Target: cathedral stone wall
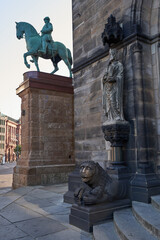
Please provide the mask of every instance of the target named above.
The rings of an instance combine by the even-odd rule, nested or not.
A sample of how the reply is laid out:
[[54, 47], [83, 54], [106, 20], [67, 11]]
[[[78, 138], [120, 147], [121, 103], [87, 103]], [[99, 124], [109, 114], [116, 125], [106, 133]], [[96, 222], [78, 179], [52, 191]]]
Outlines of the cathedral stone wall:
[[152, 1], [142, 0], [138, 1], [134, 0], [95, 0], [83, 1], [73, 0], [73, 22], [74, 76], [74, 103], [75, 135], [75, 158], [78, 163], [85, 160], [92, 160], [100, 162], [104, 167], [108, 165], [112, 154], [110, 143], [105, 141], [102, 132], [101, 127], [105, 119], [102, 103], [102, 78], [109, 60], [108, 51], [108, 46], [103, 46], [101, 35], [107, 22], [108, 17], [112, 14], [123, 29], [123, 40], [113, 46], [119, 51], [119, 60], [124, 64], [124, 83], [123, 104], [124, 116], [130, 125], [130, 131], [129, 140], [123, 148], [123, 157], [131, 171], [135, 172], [138, 163], [148, 161], [157, 169], [160, 159], [160, 104], [159, 83], [160, 75], [159, 71], [160, 67], [160, 56], [159, 19], [160, 4], [158, 0], [150, 0]]

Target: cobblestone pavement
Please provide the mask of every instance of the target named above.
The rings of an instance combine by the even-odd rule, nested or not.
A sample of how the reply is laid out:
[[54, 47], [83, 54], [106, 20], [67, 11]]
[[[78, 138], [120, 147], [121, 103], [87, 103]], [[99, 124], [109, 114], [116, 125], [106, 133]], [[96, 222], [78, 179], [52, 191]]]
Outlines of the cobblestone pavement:
[[15, 190], [11, 190], [12, 178], [12, 170], [15, 164], [14, 162], [9, 164], [1, 165], [0, 168], [0, 240], [67, 240], [87, 240], [94, 239], [92, 234], [88, 233], [77, 228], [69, 224], [69, 216], [71, 205], [63, 202], [63, 195], [67, 190], [67, 184], [61, 184], [46, 186], [23, 187]]

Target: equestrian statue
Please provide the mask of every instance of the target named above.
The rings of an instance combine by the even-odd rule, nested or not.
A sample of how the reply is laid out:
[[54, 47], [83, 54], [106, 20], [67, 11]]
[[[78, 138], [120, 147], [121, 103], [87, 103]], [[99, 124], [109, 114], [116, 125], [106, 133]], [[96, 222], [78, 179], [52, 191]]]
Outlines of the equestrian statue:
[[71, 67], [72, 63], [72, 58], [70, 50], [62, 43], [53, 41], [51, 34], [53, 30], [53, 26], [50, 22], [50, 18], [45, 16], [44, 20], [45, 24], [42, 29], [41, 32], [41, 37], [38, 33], [34, 27], [30, 24], [26, 22], [22, 22], [16, 23], [16, 35], [18, 39], [20, 39], [24, 37], [26, 41], [27, 50], [28, 50], [24, 55], [24, 63], [28, 69], [29, 67], [30, 69], [30, 64], [28, 63], [27, 58], [29, 56], [33, 57], [30, 61], [34, 63], [37, 69], [37, 71], [40, 71], [38, 64], [38, 58], [41, 57], [45, 59], [49, 59], [53, 62], [54, 70], [50, 73], [53, 74], [59, 69], [57, 65], [59, 61], [63, 60], [64, 62], [67, 66], [69, 70], [69, 76], [72, 77]]

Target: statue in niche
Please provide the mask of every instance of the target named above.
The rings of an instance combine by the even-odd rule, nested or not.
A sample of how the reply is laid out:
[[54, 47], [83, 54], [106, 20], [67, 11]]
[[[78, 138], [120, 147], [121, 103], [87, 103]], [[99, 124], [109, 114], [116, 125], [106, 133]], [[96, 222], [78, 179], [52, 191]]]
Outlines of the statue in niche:
[[103, 107], [105, 111], [105, 115], [107, 116], [108, 121], [119, 120], [124, 120], [123, 113], [123, 108], [122, 104], [123, 96], [123, 67], [122, 63], [118, 61], [117, 56], [117, 50], [115, 49], [110, 49], [109, 53], [110, 55], [109, 64], [108, 64], [106, 72], [103, 77]]
[[107, 173], [99, 164], [94, 162], [95, 161], [84, 161], [80, 166], [80, 172], [82, 183], [81, 187], [77, 188], [75, 191], [74, 195], [75, 197], [75, 201], [80, 205], [91, 205], [106, 202], [111, 202], [112, 200], [119, 199], [124, 197], [126, 193], [126, 189], [125, 185], [119, 183], [115, 180], [110, 177]]

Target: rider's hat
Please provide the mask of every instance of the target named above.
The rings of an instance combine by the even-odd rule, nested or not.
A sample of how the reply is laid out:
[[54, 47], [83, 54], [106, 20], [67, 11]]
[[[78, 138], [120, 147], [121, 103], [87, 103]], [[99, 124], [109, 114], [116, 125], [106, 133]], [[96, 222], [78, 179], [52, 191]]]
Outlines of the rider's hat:
[[50, 21], [50, 18], [49, 17], [45, 17], [44, 20], [46, 20]]

